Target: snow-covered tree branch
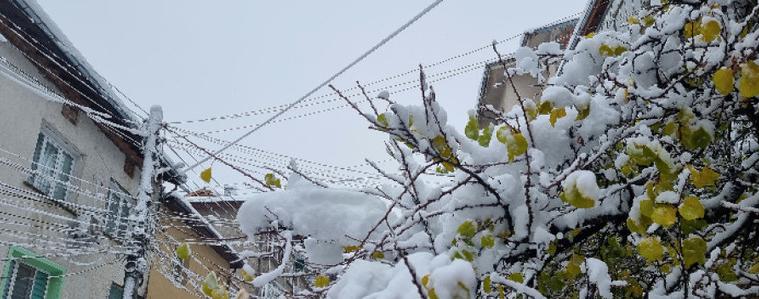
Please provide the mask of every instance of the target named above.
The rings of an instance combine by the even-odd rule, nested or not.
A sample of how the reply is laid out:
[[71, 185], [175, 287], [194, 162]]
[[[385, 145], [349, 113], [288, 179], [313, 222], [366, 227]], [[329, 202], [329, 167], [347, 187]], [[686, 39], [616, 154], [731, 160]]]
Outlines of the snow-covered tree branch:
[[[759, 296], [759, 62], [757, 58], [759, 43], [759, 7], [755, 0], [661, 1], [629, 18], [627, 30], [583, 36], [575, 48], [564, 52], [554, 43], [543, 44], [535, 50], [521, 47], [515, 54], [516, 64], [506, 68], [506, 85], [517, 90], [510, 78], [528, 73], [545, 87], [540, 99], [519, 96], [519, 104], [503, 114], [491, 107], [479, 107], [498, 116], [482, 129], [474, 111], [463, 133], [448, 123], [448, 117], [436, 100], [437, 95], [420, 69], [421, 105], [411, 106], [392, 103], [388, 111], [378, 111], [379, 101], [391, 101], [386, 93], [369, 100], [371, 110], [344, 98], [374, 129], [388, 134], [387, 151], [399, 164], [396, 173], [378, 172], [392, 182], [376, 189], [357, 191], [333, 190], [299, 175], [289, 179], [285, 190], [258, 195], [244, 204], [238, 217], [244, 232], [253, 239], [265, 232], [285, 235], [287, 253], [305, 255], [305, 268], [289, 273], [278, 267], [278, 274], [307, 276], [311, 284], [303, 291], [290, 296], [345, 298], [504, 298], [523, 294], [529, 297], [680, 297]], [[549, 64], [561, 64], [560, 74], [547, 79]]]

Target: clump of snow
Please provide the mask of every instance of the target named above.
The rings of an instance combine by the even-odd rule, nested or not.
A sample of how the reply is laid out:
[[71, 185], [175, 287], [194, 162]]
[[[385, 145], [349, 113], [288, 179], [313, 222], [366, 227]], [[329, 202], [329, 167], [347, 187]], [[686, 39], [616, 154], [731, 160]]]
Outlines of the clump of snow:
[[[422, 277], [428, 276], [427, 288], [434, 289], [439, 298], [469, 298], [476, 285], [475, 272], [470, 263], [459, 259], [451, 260], [450, 256], [446, 254], [434, 256], [427, 252], [410, 254], [406, 258], [417, 277], [413, 277], [406, 262], [402, 259], [393, 266], [378, 262], [361, 260], [353, 263], [334, 286], [327, 292], [327, 298], [340, 299], [366, 298], [379, 299], [419, 299], [419, 292], [413, 281], [422, 284]], [[466, 287], [469, 291], [462, 287]]]
[[251, 196], [240, 208], [237, 219], [243, 232], [249, 236], [254, 236], [259, 230], [267, 228], [274, 222], [291, 230], [297, 235], [308, 236], [319, 241], [334, 241], [344, 246], [357, 242], [349, 237], [360, 238], [366, 235], [374, 224], [383, 216], [386, 210], [385, 204], [376, 197], [354, 191], [321, 188], [304, 183], [297, 183], [299, 178], [290, 178], [288, 188], [282, 191], [264, 193]]
[[570, 190], [568, 189], [575, 188], [584, 196], [589, 198], [595, 201], [598, 199], [601, 192], [597, 184], [596, 178], [594, 173], [590, 171], [583, 170], [579, 170], [571, 173], [564, 181], [562, 185], [565, 190]]
[[593, 258], [587, 258], [584, 263], [584, 269], [590, 282], [596, 285], [600, 296], [604, 298], [612, 298], [611, 287], [612, 285], [619, 286], [623, 286], [627, 284], [623, 282], [613, 282], [608, 272], [608, 266], [603, 261]]

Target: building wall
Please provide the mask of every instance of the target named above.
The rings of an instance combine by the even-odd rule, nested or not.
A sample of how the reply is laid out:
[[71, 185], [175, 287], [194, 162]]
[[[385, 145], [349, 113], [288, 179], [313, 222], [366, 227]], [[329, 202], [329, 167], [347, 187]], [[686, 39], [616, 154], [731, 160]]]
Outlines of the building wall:
[[176, 243], [185, 240], [203, 238], [189, 229], [184, 223], [176, 221], [163, 221], [165, 230], [157, 236], [157, 243], [162, 254], [155, 255], [150, 272], [147, 287], [147, 299], [180, 298], [205, 298], [200, 292], [198, 282], [203, 280], [211, 271], [215, 272], [221, 284], [229, 285], [228, 281], [231, 270], [227, 261], [209, 246], [190, 244], [192, 256], [185, 265], [193, 273], [197, 274], [197, 277], [190, 277], [183, 285], [181, 282], [182, 276], [172, 276], [175, 270], [174, 264], [167, 259], [173, 258], [175, 254]]
[[[86, 115], [80, 113], [76, 124], [72, 123], [61, 114], [63, 105], [46, 100], [44, 94], [18, 82], [12, 73], [0, 66], [0, 141], [0, 157], [16, 163], [27, 168], [31, 167], [38, 134], [42, 126], [47, 126], [81, 154], [72, 175], [92, 183], [70, 181], [73, 185], [92, 192], [105, 194], [112, 177], [132, 194], [136, 194], [140, 170], [135, 171], [133, 179], [123, 171], [125, 156]], [[112, 282], [123, 284], [123, 262], [114, 259], [119, 257], [110, 252], [80, 257], [80, 261], [94, 263], [90, 265], [76, 265], [61, 257], [48, 258], [65, 267], [70, 275], [64, 278], [62, 298], [106, 298]], [[0, 194], [0, 210], [25, 217], [27, 222], [36, 225], [46, 225], [42, 223], [71, 224], [67, 219], [78, 217], [75, 213], [51, 202], [33, 203]], [[42, 255], [59, 255], [65, 253], [46, 242], [46, 238], [62, 240], [69, 237], [63, 233], [59, 234], [26, 225], [11, 225], [6, 221], [0, 221], [0, 227], [8, 231], [22, 231], [17, 234], [44, 235], [45, 238], [29, 239], [24, 240], [34, 245], [27, 249]], [[53, 87], [22, 54], [7, 42], [0, 42], [0, 56], [49, 87]], [[5, 165], [0, 165], [0, 181], [29, 192], [37, 192], [24, 182], [28, 176]], [[69, 192], [69, 202], [106, 209], [105, 200]], [[10, 243], [24, 238], [6, 235], [0, 238], [0, 258], [5, 258]], [[106, 238], [98, 240], [105, 247], [118, 244]], [[94, 268], [93, 266], [111, 262], [105, 266]], [[14, 208], [7, 204], [23, 207]]]

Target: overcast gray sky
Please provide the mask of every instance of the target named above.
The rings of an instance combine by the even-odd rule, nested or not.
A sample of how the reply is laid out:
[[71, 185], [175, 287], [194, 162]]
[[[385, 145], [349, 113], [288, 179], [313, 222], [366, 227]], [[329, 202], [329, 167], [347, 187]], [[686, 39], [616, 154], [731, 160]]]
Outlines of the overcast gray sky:
[[[156, 104], [163, 105], [167, 121], [195, 119], [281, 105], [294, 101], [355, 58], [432, 2], [416, 0], [359, 1], [354, 0], [276, 1], [228, 0], [224, 1], [162, 0], [105, 1], [101, 0], [38, 0], [41, 5], [97, 71], [144, 107]], [[356, 80], [368, 82], [413, 69], [419, 64], [430, 64], [581, 11], [587, 0], [536, 0], [526, 1], [470, 0], [448, 0], [335, 82], [338, 87], [350, 88]], [[385, 159], [382, 135], [366, 129], [367, 125], [358, 115], [348, 109], [339, 109], [268, 126], [243, 141], [249, 145], [275, 152], [336, 165], [353, 165], [367, 158], [378, 160]], [[454, 125], [464, 126], [467, 109], [473, 109], [478, 93], [483, 68], [477, 69], [433, 84]], [[482, 51], [429, 69], [431, 75], [493, 57], [492, 51]], [[186, 127], [203, 131], [261, 122], [265, 117], [258, 116], [229, 121], [220, 121]], [[290, 111], [285, 118], [336, 106], [343, 102], [336, 102]], [[419, 103], [419, 91], [394, 96], [394, 100], [403, 103]], [[373, 86], [368, 89], [418, 78], [417, 73]], [[245, 131], [234, 131], [217, 135], [230, 141]], [[504, 52], [515, 49], [512, 45], [504, 45]]]

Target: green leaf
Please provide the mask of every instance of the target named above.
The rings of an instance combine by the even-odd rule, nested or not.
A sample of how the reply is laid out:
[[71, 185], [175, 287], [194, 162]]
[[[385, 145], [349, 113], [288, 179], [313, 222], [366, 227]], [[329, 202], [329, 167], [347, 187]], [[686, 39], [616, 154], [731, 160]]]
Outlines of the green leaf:
[[707, 248], [707, 244], [706, 241], [699, 237], [693, 237], [683, 241], [682, 247], [683, 256], [685, 267], [688, 268], [692, 265], [697, 263], [702, 265], [705, 261], [705, 256]]
[[204, 294], [208, 296], [212, 296], [215, 290], [219, 289], [219, 285], [217, 276], [216, 276], [215, 272], [210, 272], [201, 283], [201, 289]]
[[469, 138], [473, 140], [478, 140], [479, 138], [479, 125], [477, 119], [474, 117], [470, 116], [470, 117], [465, 127], [465, 135]]
[[520, 156], [526, 153], [528, 149], [528, 144], [527, 140], [522, 133], [517, 133], [512, 135], [507, 144], [507, 149], [510, 161], [513, 161], [514, 157]]
[[676, 221], [676, 215], [677, 211], [675, 207], [667, 204], [660, 204], [655, 207], [653, 212], [651, 218], [653, 222], [666, 227], [673, 225]]
[[483, 281], [483, 291], [486, 293], [490, 293], [493, 291], [492, 288], [492, 282], [490, 277], [489, 275], [485, 277]]
[[470, 239], [476, 234], [477, 230], [477, 225], [474, 221], [468, 220], [459, 225], [459, 226], [457, 230], [458, 234], [465, 238]]
[[564, 192], [560, 193], [559, 196], [563, 201], [568, 203], [577, 208], [583, 209], [592, 208], [595, 206], [595, 200], [585, 195], [580, 192], [576, 185], [572, 185], [567, 189], [564, 190]]
[[186, 262], [189, 258], [191, 254], [191, 249], [188, 243], [182, 243], [182, 244], [178, 246], [175, 250], [175, 251], [177, 258], [184, 262]]
[[703, 219], [690, 220], [682, 219], [680, 227], [683, 233], [687, 235], [700, 230], [706, 227], [709, 224]]
[[717, 267], [716, 271], [719, 276], [721, 281], [726, 282], [731, 282], [736, 281], [740, 278], [738, 276], [733, 269], [733, 267], [736, 263], [735, 259], [730, 259], [729, 261], [722, 264]]
[[493, 248], [495, 245], [495, 239], [493, 235], [488, 234], [483, 236], [482, 236], [480, 240], [481, 246], [483, 248]]
[[384, 113], [377, 116], [377, 123], [379, 123], [381, 127], [386, 128], [390, 127], [389, 126], [386, 115]]
[[276, 178], [274, 174], [272, 173], [267, 173], [264, 178], [265, 179], [264, 181], [267, 186], [274, 188], [281, 188], [281, 183], [280, 179]]
[[581, 266], [585, 259], [582, 255], [573, 254], [568, 263], [564, 272], [569, 279], [573, 280], [581, 273], [581, 269], [580, 266]]
[[480, 134], [478, 139], [477, 139], [479, 144], [484, 147], [488, 147], [490, 143], [490, 141], [492, 137], [492, 128], [493, 127], [489, 126], [485, 128], [484, 127], [482, 134]]
[[646, 199], [644, 200], [640, 200], [640, 211], [641, 215], [651, 218], [652, 215], [654, 210], [654, 201], [651, 199]]
[[646, 233], [646, 229], [647, 227], [640, 224], [632, 218], [628, 218], [626, 222], [628, 229], [632, 232], [634, 232], [642, 235]]
[[509, 280], [514, 281], [519, 283], [523, 283], [524, 281], [524, 277], [522, 273], [512, 273], [506, 278]]
[[660, 240], [655, 237], [648, 237], [640, 241], [637, 247], [638, 253], [645, 259], [649, 262], [657, 261], [662, 259], [664, 252], [664, 248], [661, 244]]
[[678, 208], [679, 213], [684, 219], [689, 220], [693, 220], [698, 219], [704, 217], [705, 210], [699, 199], [696, 197], [691, 195], [686, 197], [683, 201]]

